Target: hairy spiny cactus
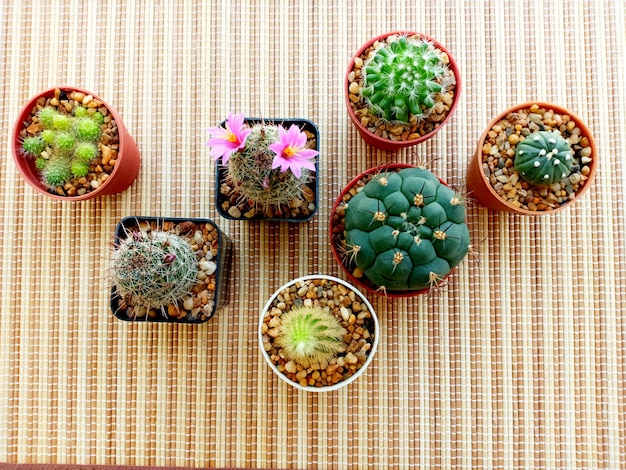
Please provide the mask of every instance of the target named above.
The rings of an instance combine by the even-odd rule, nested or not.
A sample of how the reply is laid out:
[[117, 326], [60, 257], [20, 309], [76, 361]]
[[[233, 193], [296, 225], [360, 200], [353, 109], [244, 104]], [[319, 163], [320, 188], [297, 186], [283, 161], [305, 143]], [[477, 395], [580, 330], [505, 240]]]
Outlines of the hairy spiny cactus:
[[302, 190], [309, 178], [310, 171], [303, 167], [300, 178], [295, 177], [292, 171], [281, 172], [277, 169], [272, 170], [272, 162], [276, 154], [269, 149], [269, 145], [278, 140], [278, 127], [271, 125], [258, 125], [253, 127], [251, 132], [247, 138], [245, 148], [232, 154], [227, 163], [229, 180], [236, 190], [249, 200], [262, 207], [284, 204], [296, 199], [302, 199]]
[[277, 328], [276, 342], [283, 350], [286, 359], [291, 360], [307, 368], [316, 363], [321, 368], [325, 368], [336, 355], [345, 350], [344, 336], [347, 332], [341, 325], [338, 319], [326, 309], [319, 307], [310, 307], [303, 306], [296, 307], [280, 316], [281, 323]]
[[523, 179], [533, 184], [551, 184], [560, 181], [569, 173], [573, 162], [572, 157], [573, 153], [569, 144], [558, 131], [540, 131], [532, 133], [516, 145], [514, 166]]
[[89, 171], [89, 164], [98, 154], [97, 144], [102, 133], [103, 115], [98, 112], [91, 113], [84, 107], [75, 108], [74, 115], [64, 114], [53, 107], [48, 106], [41, 109], [37, 116], [42, 128], [41, 132], [33, 136], [25, 138], [22, 144], [22, 151], [35, 159], [37, 169], [41, 170], [43, 183], [52, 187], [64, 184], [74, 176], [79, 177], [86, 176]]
[[179, 300], [186, 295], [197, 281], [198, 265], [197, 257], [188, 242], [177, 235], [159, 230], [147, 232], [137, 230], [130, 233], [126, 239], [120, 242], [118, 249], [114, 251], [111, 267], [113, 281], [120, 296], [135, 305], [150, 308], [158, 308]]
[[429, 114], [429, 110], [435, 105], [435, 94], [442, 91], [441, 81], [446, 71], [446, 66], [443, 62], [440, 53], [429, 43], [419, 38], [409, 38], [402, 36], [378, 49], [373, 58], [363, 67], [364, 79], [364, 85], [361, 92], [373, 114], [387, 121], [397, 121], [408, 124], [411, 114], [419, 118]]
[[463, 197], [444, 184], [428, 170], [416, 167], [394, 172], [385, 172], [377, 175], [357, 194], [349, 200], [345, 213], [346, 244], [356, 264], [370, 281], [384, 290], [419, 290], [432, 287], [445, 277], [466, 255], [470, 247], [469, 231], [465, 223], [466, 212]]

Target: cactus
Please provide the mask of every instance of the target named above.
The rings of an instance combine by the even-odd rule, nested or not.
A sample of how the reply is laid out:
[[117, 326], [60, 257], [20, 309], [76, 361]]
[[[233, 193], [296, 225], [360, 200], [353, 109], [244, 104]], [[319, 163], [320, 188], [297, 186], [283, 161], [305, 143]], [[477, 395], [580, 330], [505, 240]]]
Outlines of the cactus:
[[244, 197], [262, 207], [284, 204], [296, 199], [302, 199], [302, 189], [307, 183], [310, 173], [308, 169], [302, 168], [300, 178], [296, 177], [292, 171], [282, 172], [272, 168], [272, 164], [276, 154], [268, 147], [278, 140], [278, 127], [271, 125], [258, 125], [253, 127], [245, 142], [245, 148], [232, 154], [227, 163], [229, 181]]
[[558, 131], [539, 131], [531, 134], [518, 144], [515, 149], [514, 167], [523, 179], [532, 184], [550, 184], [558, 182], [568, 174], [573, 164], [572, 157], [573, 153], [569, 144]]
[[426, 117], [435, 103], [435, 94], [443, 91], [441, 81], [446, 71], [446, 67], [439, 52], [428, 42], [418, 37], [410, 38], [402, 36], [378, 49], [373, 58], [366, 63], [363, 69], [364, 83], [361, 93], [373, 114], [389, 122], [394, 121], [408, 123], [411, 115], [421, 118]]
[[301, 306], [293, 308], [280, 316], [280, 324], [277, 328], [276, 342], [283, 350], [286, 359], [291, 360], [307, 368], [315, 364], [321, 368], [325, 368], [336, 355], [345, 350], [344, 336], [347, 332], [341, 325], [339, 320], [326, 309], [319, 307], [311, 307]]
[[22, 144], [22, 151], [35, 159], [37, 169], [41, 171], [43, 184], [50, 187], [62, 185], [69, 181], [73, 176], [80, 177], [86, 176], [89, 172], [89, 163], [98, 156], [97, 143], [102, 133], [103, 118], [101, 113], [95, 112], [90, 115], [88, 109], [81, 107], [76, 107], [74, 116], [63, 113], [51, 106], [46, 106], [37, 113], [38, 119], [42, 129], [37, 135], [25, 138]]
[[394, 172], [384, 172], [377, 175], [357, 194], [349, 200], [345, 213], [346, 245], [356, 264], [370, 281], [384, 290], [421, 290], [435, 286], [465, 257], [470, 247], [469, 231], [465, 223], [465, 205], [463, 196], [441, 183], [439, 179], [427, 169], [413, 167]]
[[186, 295], [197, 281], [198, 265], [197, 257], [188, 242], [177, 235], [159, 230], [154, 230], [149, 232], [137, 231], [128, 234], [127, 238], [120, 242], [118, 249], [114, 252], [111, 267], [113, 281], [120, 296], [135, 305], [150, 308], [159, 308], [179, 300]]

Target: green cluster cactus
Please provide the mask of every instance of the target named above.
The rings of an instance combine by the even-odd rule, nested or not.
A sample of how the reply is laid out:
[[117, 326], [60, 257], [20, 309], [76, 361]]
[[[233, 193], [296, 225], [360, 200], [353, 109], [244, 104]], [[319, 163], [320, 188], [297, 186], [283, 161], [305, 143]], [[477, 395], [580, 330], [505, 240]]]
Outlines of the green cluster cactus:
[[346, 245], [355, 263], [372, 283], [387, 291], [403, 290], [420, 290], [430, 288], [439, 283], [466, 255], [470, 248], [469, 231], [465, 222], [466, 210], [463, 196], [442, 183], [434, 174], [424, 168], [413, 167], [405, 169], [377, 174], [362, 190], [349, 200], [345, 213]]
[[229, 181], [245, 198], [261, 207], [284, 204], [296, 199], [302, 199], [302, 189], [306, 185], [310, 175], [310, 170], [303, 168], [299, 179], [290, 171], [282, 172], [272, 169], [272, 164], [275, 154], [268, 146], [278, 140], [278, 126], [261, 124], [252, 127], [252, 131], [247, 138], [245, 148], [232, 154], [227, 163]]
[[550, 184], [561, 181], [570, 171], [573, 163], [573, 152], [569, 144], [558, 131], [538, 131], [531, 134], [518, 144], [515, 149], [514, 167], [523, 179], [533, 184]]
[[181, 299], [187, 294], [197, 281], [198, 265], [197, 257], [190, 245], [185, 239], [175, 234], [159, 230], [153, 230], [148, 232], [137, 230], [128, 234], [127, 238], [121, 241], [118, 248], [114, 252], [111, 264], [112, 278], [120, 297], [129, 301], [134, 305], [149, 308], [159, 308]]
[[367, 62], [363, 69], [364, 83], [361, 94], [373, 114], [389, 122], [408, 123], [411, 115], [421, 118], [427, 116], [434, 105], [436, 93], [442, 92], [441, 82], [447, 67], [442, 60], [440, 53], [429, 42], [417, 37], [409, 38], [402, 36], [378, 49], [372, 59]]
[[24, 138], [22, 145], [22, 149], [25, 154], [35, 159], [36, 168], [41, 171], [43, 183], [50, 187], [54, 187], [64, 184], [73, 177], [82, 177], [88, 175], [90, 162], [99, 154], [97, 145], [101, 135], [104, 118], [100, 112], [91, 112], [83, 107], [76, 107], [73, 115], [63, 113], [51, 106], [46, 106], [39, 111], [38, 119], [42, 129], [38, 134]]
[[326, 309], [319, 307], [311, 307], [302, 306], [293, 308], [282, 315], [276, 339], [277, 344], [283, 349], [286, 359], [291, 360], [307, 368], [315, 364], [321, 368], [325, 368], [336, 355], [345, 350], [345, 344], [343, 338], [346, 332], [339, 320]]

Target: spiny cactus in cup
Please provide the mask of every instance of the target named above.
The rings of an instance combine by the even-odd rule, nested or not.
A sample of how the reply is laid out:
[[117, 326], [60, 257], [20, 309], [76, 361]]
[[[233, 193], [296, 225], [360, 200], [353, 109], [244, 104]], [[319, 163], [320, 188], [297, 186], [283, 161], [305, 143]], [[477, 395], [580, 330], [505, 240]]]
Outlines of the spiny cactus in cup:
[[345, 212], [346, 246], [357, 266], [373, 284], [386, 291], [422, 290], [434, 287], [465, 257], [470, 248], [469, 231], [465, 222], [466, 210], [463, 196], [441, 182], [434, 174], [424, 168], [413, 167], [396, 171], [378, 173], [362, 190], [349, 200]]
[[24, 139], [22, 143], [22, 151], [28, 156], [34, 158], [36, 167], [41, 171], [43, 183], [47, 186], [52, 187], [62, 185], [74, 177], [86, 176], [89, 171], [89, 164], [98, 154], [97, 144], [102, 133], [103, 117], [101, 113], [90, 111], [82, 107], [74, 108], [74, 115], [66, 114], [51, 106], [46, 106], [39, 111], [37, 116], [41, 129], [37, 134]]
[[364, 84], [361, 93], [373, 114], [389, 122], [409, 123], [411, 114], [419, 119], [426, 117], [435, 103], [435, 94], [443, 92], [442, 80], [447, 70], [447, 65], [442, 59], [442, 52], [437, 50], [432, 44], [418, 37], [409, 37], [401, 36], [377, 49], [373, 57], [363, 66]]
[[569, 144], [558, 131], [537, 131], [528, 136], [516, 146], [515, 151], [514, 167], [523, 179], [533, 184], [550, 184], [561, 181], [570, 172], [573, 162], [573, 152]]
[[114, 252], [111, 264], [112, 279], [120, 296], [135, 305], [150, 308], [159, 308], [179, 300], [189, 293], [191, 289], [197, 281], [198, 267], [197, 257], [190, 245], [185, 239], [175, 234], [159, 230], [148, 231], [136, 230], [129, 233], [126, 239], [122, 240]]
[[345, 350], [345, 343], [343, 339], [346, 332], [339, 320], [326, 309], [321, 307], [311, 307], [301, 306], [295, 307], [280, 316], [280, 324], [277, 328], [276, 342], [282, 348], [286, 359], [291, 360], [307, 368], [315, 364], [321, 368], [325, 368], [336, 355]]

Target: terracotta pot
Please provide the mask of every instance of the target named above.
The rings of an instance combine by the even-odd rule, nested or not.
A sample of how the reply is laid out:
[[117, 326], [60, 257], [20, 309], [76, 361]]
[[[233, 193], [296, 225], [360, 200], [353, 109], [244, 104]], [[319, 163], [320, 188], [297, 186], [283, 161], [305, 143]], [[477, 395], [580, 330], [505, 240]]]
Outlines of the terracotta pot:
[[[123, 191], [131, 185], [138, 175], [140, 164], [140, 152], [135, 142], [126, 129], [118, 112], [98, 96], [88, 91], [79, 88], [67, 86], [60, 86], [43, 91], [31, 98], [20, 111], [12, 132], [11, 141], [13, 158], [19, 171], [27, 182], [31, 186], [38, 192], [54, 199], [66, 201], [79, 201], [93, 198], [98, 196], [115, 194]], [[23, 124], [27, 119], [38, 100], [42, 97], [53, 97], [56, 89], [70, 92], [75, 91], [90, 95], [104, 104], [117, 124], [119, 136], [119, 149], [115, 168], [104, 183], [100, 187], [80, 196], [63, 196], [49, 192], [41, 182], [40, 172], [36, 169], [34, 159], [23, 156], [20, 150], [21, 146], [20, 133], [23, 128]]]
[[[343, 262], [344, 256], [340, 253], [339, 244], [344, 238], [344, 234], [337, 225], [339, 221], [337, 211], [340, 205], [345, 202], [346, 196], [355, 185], [366, 176], [388, 171], [399, 171], [406, 168], [412, 168], [414, 165], [400, 163], [392, 163], [369, 169], [351, 180], [344, 188], [335, 202], [330, 213], [329, 228], [329, 233], [331, 249], [333, 256], [351, 283], [364, 289], [369, 293], [380, 295], [391, 298], [404, 298], [413, 297], [429, 293], [431, 289], [427, 288], [417, 290], [395, 291], [384, 291], [365, 277], [361, 278], [356, 278], [351, 271]], [[440, 285], [444, 282], [454, 270], [454, 267], [448, 275], [443, 278], [439, 284]], [[440, 178], [438, 178], [442, 185], [448, 185]]]
[[[310, 392], [330, 392], [346, 386], [354, 381], [363, 374], [373, 359], [379, 342], [380, 331], [378, 319], [375, 311], [371, 304], [363, 294], [357, 289], [348, 283], [336, 277], [318, 274], [300, 277], [285, 284], [275, 291], [263, 308], [260, 317], [258, 332], [259, 346], [262, 354], [266, 362], [277, 376], [286, 383], [298, 389]], [[359, 369], [352, 375], [339, 382], [332, 385], [322, 386], [304, 386], [297, 382], [293, 381], [282, 372], [278, 368], [270, 358], [269, 354], [264, 347], [265, 343], [263, 329], [265, 315], [271, 308], [274, 301], [283, 290], [287, 289], [296, 284], [310, 280], [326, 280], [346, 287], [349, 291], [354, 292], [360, 303], [365, 304], [370, 312], [374, 328], [373, 339], [365, 361]]]
[[[230, 214], [224, 209], [223, 204], [229, 200], [229, 197], [221, 192], [220, 188], [227, 178], [227, 166], [220, 162], [216, 163], [216, 188], [215, 195], [216, 208], [219, 214], [226, 219], [239, 221], [250, 220], [259, 220], [281, 222], [291, 222], [295, 223], [304, 222], [311, 220], [317, 212], [319, 204], [318, 198], [319, 176], [319, 162], [320, 154], [315, 160], [316, 171], [310, 174], [311, 177], [305, 186], [313, 193], [315, 207], [311, 212], [304, 216], [296, 217], [287, 214], [283, 217], [266, 217], [260, 210], [250, 217], [245, 216], [245, 212], [250, 209], [246, 200], [241, 200], [241, 204], [247, 208], [241, 208], [241, 216], [235, 217]], [[305, 119], [298, 119], [288, 118], [284, 119], [272, 118], [261, 118], [245, 117], [244, 122], [251, 127], [260, 124], [281, 125], [287, 129], [292, 125], [296, 125], [300, 130], [309, 132], [315, 137], [315, 146], [311, 149], [319, 151], [320, 147], [320, 140], [318, 127], [312, 121]], [[220, 126], [224, 127], [226, 121], [222, 121]]]
[[[467, 189], [470, 197], [486, 208], [501, 211], [505, 211], [523, 215], [539, 216], [554, 213], [570, 206], [587, 191], [595, 176], [598, 157], [595, 141], [590, 130], [580, 118], [569, 110], [555, 104], [537, 101], [533, 101], [510, 107], [490, 121], [479, 140], [474, 154], [467, 171]], [[569, 115], [581, 132], [581, 136], [587, 136], [589, 141], [593, 159], [589, 165], [590, 172], [584, 185], [577, 193], [574, 199], [553, 209], [545, 211], [536, 211], [514, 206], [499, 196], [490, 183], [482, 168], [483, 163], [482, 150], [489, 132], [494, 125], [506, 118], [510, 113], [529, 108], [535, 104], [542, 108], [550, 109], [559, 114]]]
[[[129, 216], [122, 219], [117, 225], [114, 240], [115, 250], [119, 246], [121, 241], [125, 239], [129, 231], [140, 225], [148, 224], [155, 228], [162, 228], [165, 223], [178, 224], [186, 222], [192, 222], [198, 226], [203, 225], [213, 227], [217, 232], [217, 254], [210, 260], [215, 263], [214, 280], [215, 285], [212, 308], [208, 308], [199, 316], [188, 315], [180, 318], [166, 314], [167, 306], [163, 306], [159, 312], [154, 309], [156, 314], [137, 317], [125, 315], [126, 310], [121, 307], [123, 301], [115, 285], [112, 286], [110, 296], [110, 307], [114, 316], [120, 320], [129, 321], [197, 324], [207, 322], [222, 308], [228, 303], [227, 289], [231, 247], [231, 240], [212, 220], [204, 218], [165, 218], [142, 216]], [[184, 313], [181, 306], [179, 310]], [[193, 237], [193, 233], [188, 236]]]
[[[461, 94], [462, 86], [460, 73], [456, 61], [450, 52], [442, 45], [431, 37], [423, 34], [410, 31], [392, 31], [378, 36], [366, 42], [354, 55], [351, 59], [348, 66], [344, 82], [344, 97], [349, 117], [363, 139], [367, 143], [379, 149], [387, 151], [395, 151], [404, 148], [416, 145], [427, 140], [435, 135], [452, 116], [458, 103]], [[449, 111], [444, 120], [440, 122], [438, 126], [430, 132], [418, 138], [404, 141], [396, 141], [383, 138], [378, 136], [366, 128], [356, 116], [352, 108], [348, 90], [350, 82], [348, 78], [350, 73], [354, 68], [354, 64], [355, 58], [359, 57], [364, 51], [377, 41], [383, 40], [392, 35], [396, 34], [407, 35], [418, 35], [435, 45], [435, 47], [448, 55], [449, 59], [449, 67], [455, 75], [456, 81], [454, 99]]]

